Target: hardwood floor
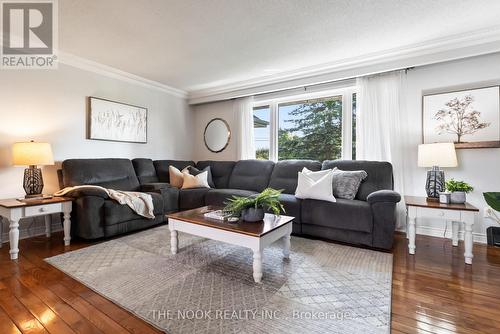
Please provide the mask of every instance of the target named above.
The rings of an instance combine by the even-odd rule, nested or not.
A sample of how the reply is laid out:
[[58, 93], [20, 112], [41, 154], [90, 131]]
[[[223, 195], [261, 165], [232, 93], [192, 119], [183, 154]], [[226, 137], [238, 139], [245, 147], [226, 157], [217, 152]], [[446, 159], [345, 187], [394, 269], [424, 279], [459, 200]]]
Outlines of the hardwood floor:
[[[392, 300], [392, 333], [500, 333], [500, 306], [497, 301], [500, 296], [500, 249], [475, 244], [473, 266], [464, 265], [463, 244], [452, 248], [450, 240], [421, 236], [417, 236], [417, 251], [415, 256], [408, 255], [406, 238], [402, 234], [398, 234], [395, 241]], [[61, 233], [56, 233], [51, 238], [37, 237], [20, 241], [20, 255], [18, 261], [11, 261], [8, 252], [8, 244], [4, 244], [0, 252], [0, 333], [145, 333], [161, 333], [156, 329], [44, 262], [44, 258], [64, 252]], [[75, 240], [68, 250], [74, 250], [87, 246], [91, 243]]]

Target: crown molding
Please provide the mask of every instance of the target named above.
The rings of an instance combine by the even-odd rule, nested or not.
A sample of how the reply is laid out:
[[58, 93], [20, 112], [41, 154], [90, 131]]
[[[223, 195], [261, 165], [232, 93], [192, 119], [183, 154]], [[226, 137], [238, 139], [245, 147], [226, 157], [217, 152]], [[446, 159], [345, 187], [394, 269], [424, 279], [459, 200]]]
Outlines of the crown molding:
[[247, 80], [214, 87], [210, 87], [189, 91], [188, 98], [189, 104], [199, 104], [257, 94], [267, 93], [304, 86], [341, 80], [409, 67], [428, 65], [487, 54], [500, 52], [500, 26], [489, 28], [427, 41], [410, 45], [333, 62], [316, 65]]
[[96, 62], [68, 53], [59, 50], [57, 53], [59, 63], [105, 76], [127, 82], [149, 88], [156, 89], [174, 96], [183, 98], [187, 98], [188, 94], [186, 91], [169, 86], [156, 81], [150, 80], [134, 74], [124, 71]]

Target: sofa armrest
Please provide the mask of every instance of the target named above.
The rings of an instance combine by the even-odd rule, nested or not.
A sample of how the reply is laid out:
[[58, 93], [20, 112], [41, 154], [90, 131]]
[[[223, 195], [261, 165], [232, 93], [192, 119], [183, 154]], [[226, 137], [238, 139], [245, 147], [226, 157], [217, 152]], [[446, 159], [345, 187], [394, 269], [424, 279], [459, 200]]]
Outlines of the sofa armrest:
[[162, 189], [164, 189], [172, 187], [169, 183], [145, 183], [140, 186], [140, 191], [143, 192], [161, 192]]
[[370, 193], [367, 197], [367, 202], [371, 204], [381, 202], [387, 202], [398, 203], [401, 199], [401, 198], [400, 194], [394, 191], [390, 190], [381, 190]]
[[397, 217], [397, 204], [401, 199], [400, 193], [390, 190], [379, 190], [368, 195], [367, 200], [371, 207], [373, 218], [373, 237], [372, 246], [377, 248], [386, 249], [391, 249], [393, 244], [394, 236], [394, 232], [396, 227]]
[[65, 196], [73, 198], [77, 198], [89, 196], [94, 197], [100, 197], [98, 198], [108, 199], [109, 197], [105, 191], [101, 189], [95, 188], [83, 188], [81, 189], [76, 189], [64, 195]]

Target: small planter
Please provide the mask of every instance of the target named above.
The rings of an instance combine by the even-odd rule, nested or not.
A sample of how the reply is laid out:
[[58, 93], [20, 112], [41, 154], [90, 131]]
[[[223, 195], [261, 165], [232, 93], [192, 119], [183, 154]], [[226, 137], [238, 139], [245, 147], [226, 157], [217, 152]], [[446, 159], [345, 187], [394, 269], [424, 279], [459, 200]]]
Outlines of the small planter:
[[242, 221], [243, 220], [249, 222], [256, 222], [261, 221], [264, 219], [265, 213], [263, 209], [264, 208], [259, 208], [255, 209], [254, 207], [249, 207], [251, 208], [244, 209], [241, 214]]
[[456, 204], [462, 204], [466, 202], [466, 193], [461, 191], [455, 191], [457, 192], [452, 192], [450, 196], [450, 202]]

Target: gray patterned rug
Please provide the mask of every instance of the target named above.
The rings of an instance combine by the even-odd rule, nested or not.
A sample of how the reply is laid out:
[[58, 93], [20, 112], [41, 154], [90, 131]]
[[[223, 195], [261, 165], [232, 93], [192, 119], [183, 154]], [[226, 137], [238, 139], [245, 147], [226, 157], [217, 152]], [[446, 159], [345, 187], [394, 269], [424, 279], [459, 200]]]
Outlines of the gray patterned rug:
[[46, 259], [51, 264], [107, 298], [158, 328], [170, 333], [301, 333], [388, 333], [390, 324], [392, 258], [390, 254], [301, 238], [292, 237], [290, 260], [284, 260], [279, 242], [263, 252], [263, 284], [253, 283], [252, 272], [252, 250], [179, 233], [179, 254], [170, 255], [170, 239], [168, 226], [156, 228]]

